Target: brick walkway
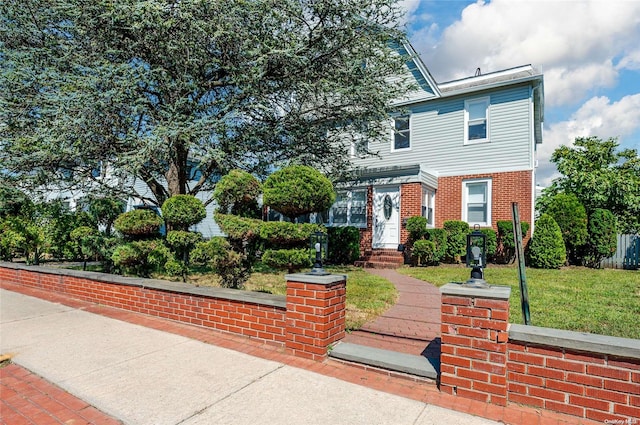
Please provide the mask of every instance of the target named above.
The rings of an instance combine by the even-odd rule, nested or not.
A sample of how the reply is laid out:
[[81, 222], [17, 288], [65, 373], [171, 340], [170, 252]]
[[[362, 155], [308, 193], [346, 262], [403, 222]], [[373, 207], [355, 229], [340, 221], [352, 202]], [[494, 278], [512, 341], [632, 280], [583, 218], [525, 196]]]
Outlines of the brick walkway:
[[[248, 338], [232, 334], [214, 331], [206, 328], [175, 322], [169, 320], [76, 300], [66, 296], [4, 282], [0, 282], [0, 286], [5, 289], [36, 297], [93, 313], [162, 331], [176, 334], [211, 344], [282, 363], [382, 391], [441, 407], [475, 415], [513, 425], [601, 425], [601, 423], [548, 411], [513, 404], [504, 407], [442, 393], [437, 388], [432, 382], [364, 366], [355, 365], [328, 359], [324, 363], [291, 356], [283, 352], [281, 348]], [[61, 422], [41, 416], [42, 421], [3, 422], [3, 425], [33, 424], [37, 425], [60, 424]], [[103, 420], [67, 422], [68, 425], [89, 424], [121, 424], [105, 415]], [[30, 392], [28, 385], [21, 385], [14, 397], [25, 397], [24, 391]], [[84, 409], [96, 410], [80, 400], [78, 412]], [[6, 408], [4, 404], [5, 392], [2, 386], [2, 409]], [[0, 413], [4, 419], [5, 412], [3, 409]], [[380, 269], [379, 273], [388, 273]]]
[[117, 420], [113, 419], [87, 403], [77, 398], [29, 371], [15, 364], [10, 364], [0, 368], [0, 425], [60, 425], [83, 425], [87, 424], [106, 425], [115, 425], [122, 423]]
[[398, 302], [373, 321], [365, 324], [360, 330], [348, 334], [342, 341], [357, 344], [415, 355], [422, 355], [428, 357], [439, 357], [440, 339], [440, 307], [441, 299], [439, 289], [433, 285], [418, 279], [403, 275], [392, 269], [365, 269], [371, 273], [384, 278], [394, 284], [399, 294]]

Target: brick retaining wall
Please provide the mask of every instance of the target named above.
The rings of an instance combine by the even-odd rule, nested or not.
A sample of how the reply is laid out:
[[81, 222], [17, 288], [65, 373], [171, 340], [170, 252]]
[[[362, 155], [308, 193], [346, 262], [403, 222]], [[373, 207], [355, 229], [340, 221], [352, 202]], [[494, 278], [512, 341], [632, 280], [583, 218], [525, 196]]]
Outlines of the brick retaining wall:
[[318, 360], [325, 357], [329, 346], [344, 335], [345, 316], [346, 275], [313, 276], [302, 274], [287, 275], [287, 297], [261, 293], [221, 288], [197, 287], [186, 283], [127, 277], [99, 273], [6, 263], [0, 263], [0, 283], [10, 283], [65, 294], [77, 299], [155, 316], [259, 339], [271, 344], [281, 345], [294, 355]]
[[442, 326], [441, 389], [448, 393], [500, 405], [517, 403], [608, 423], [640, 424], [640, 340], [628, 339], [529, 326], [508, 324], [510, 287], [495, 286], [488, 289], [469, 288], [458, 284], [449, 284], [442, 287]]

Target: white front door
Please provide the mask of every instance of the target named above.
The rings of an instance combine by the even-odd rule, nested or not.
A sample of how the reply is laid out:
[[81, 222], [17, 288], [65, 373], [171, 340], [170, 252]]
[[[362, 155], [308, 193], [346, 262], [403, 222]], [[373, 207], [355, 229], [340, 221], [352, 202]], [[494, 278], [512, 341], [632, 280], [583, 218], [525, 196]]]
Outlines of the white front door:
[[400, 227], [400, 216], [399, 212], [400, 206], [400, 196], [399, 187], [390, 187], [388, 188], [378, 188], [374, 189], [373, 204], [373, 214], [374, 218], [373, 229], [373, 248], [385, 248], [396, 249], [399, 243]]

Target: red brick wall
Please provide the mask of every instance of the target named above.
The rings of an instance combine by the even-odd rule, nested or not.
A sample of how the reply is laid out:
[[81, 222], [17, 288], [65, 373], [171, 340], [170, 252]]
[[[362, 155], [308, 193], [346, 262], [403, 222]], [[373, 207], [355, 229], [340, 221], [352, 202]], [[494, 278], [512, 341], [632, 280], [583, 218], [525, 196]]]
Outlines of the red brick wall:
[[463, 296], [456, 290], [454, 295], [443, 293], [441, 309], [442, 326], [441, 333], [441, 391], [463, 397], [501, 405], [517, 403], [607, 423], [636, 423], [627, 421], [640, 418], [640, 358], [625, 358], [594, 352], [570, 350], [559, 346], [553, 337], [548, 343], [526, 343], [507, 338], [509, 304], [508, 300], [485, 298], [477, 294]]
[[443, 294], [441, 304], [442, 321], [441, 328], [441, 390], [450, 394], [456, 394], [464, 397], [504, 406], [507, 402], [506, 372], [507, 334], [509, 311], [509, 301], [453, 296]]
[[138, 284], [107, 282], [86, 277], [77, 277], [57, 270], [48, 274], [45, 267], [32, 270], [0, 266], [0, 286], [5, 283], [35, 288], [67, 295], [73, 298], [131, 311], [142, 313], [259, 339], [285, 347], [294, 355], [319, 360], [326, 357], [328, 347], [345, 335], [346, 276], [328, 276], [329, 284], [309, 282], [301, 279], [287, 281], [286, 309], [282, 307], [199, 294], [182, 293], [178, 291], [144, 287]]
[[406, 243], [409, 235], [404, 224], [405, 220], [413, 216], [417, 216], [422, 215], [422, 187], [421, 183], [410, 183], [401, 185], [400, 194], [401, 198], [400, 205], [400, 212], [401, 226], [400, 243]]
[[366, 256], [368, 252], [372, 251], [373, 229], [373, 186], [369, 186], [367, 190], [367, 224], [366, 228], [360, 229], [360, 251], [362, 257]]
[[462, 184], [463, 180], [471, 179], [492, 178], [492, 227], [497, 230], [496, 222], [503, 220], [512, 220], [511, 206], [513, 202], [518, 202], [520, 220], [532, 224], [532, 171], [527, 171], [479, 174], [448, 177], [439, 177], [438, 182], [438, 189], [436, 193], [436, 227], [441, 228], [446, 220], [462, 220]]
[[530, 345], [510, 341], [508, 345], [508, 393], [509, 401], [524, 404], [603, 422], [615, 420], [623, 423], [630, 418], [640, 418], [640, 360], [619, 358], [598, 353], [574, 352], [551, 346]]

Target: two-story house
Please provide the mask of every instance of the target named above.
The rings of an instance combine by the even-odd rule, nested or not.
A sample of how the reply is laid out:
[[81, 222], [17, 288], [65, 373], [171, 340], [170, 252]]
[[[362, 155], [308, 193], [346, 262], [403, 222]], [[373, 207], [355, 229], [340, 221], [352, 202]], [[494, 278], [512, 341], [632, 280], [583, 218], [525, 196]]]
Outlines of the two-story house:
[[406, 219], [418, 215], [425, 216], [432, 227], [442, 227], [445, 220], [462, 220], [470, 224], [497, 229], [496, 221], [512, 219], [511, 203], [518, 202], [520, 219], [533, 225], [536, 157], [536, 145], [542, 142], [542, 128], [544, 105], [543, 75], [532, 66], [526, 65], [485, 74], [478, 69], [472, 77], [437, 84], [410, 45], [405, 45], [406, 53], [413, 58], [408, 64], [408, 70], [415, 78], [420, 88], [397, 102], [405, 112], [390, 119], [388, 140], [370, 142], [369, 149], [379, 155], [360, 157], [354, 148], [351, 153], [353, 164], [360, 169], [358, 179], [347, 183], [340, 189], [336, 203], [330, 210], [327, 226], [353, 225], [361, 229], [361, 252], [369, 256], [379, 250], [395, 250], [407, 241]]

